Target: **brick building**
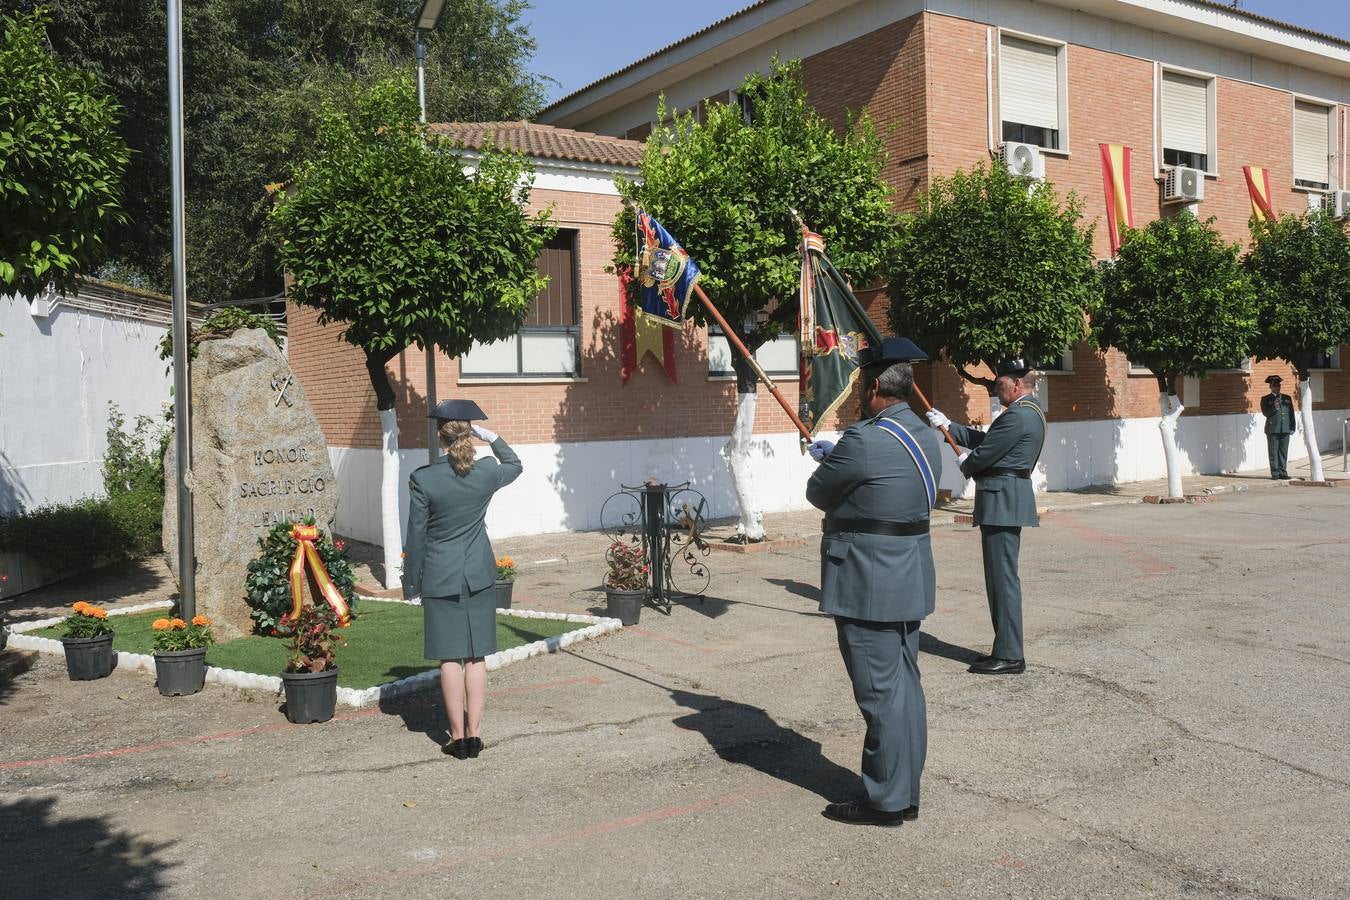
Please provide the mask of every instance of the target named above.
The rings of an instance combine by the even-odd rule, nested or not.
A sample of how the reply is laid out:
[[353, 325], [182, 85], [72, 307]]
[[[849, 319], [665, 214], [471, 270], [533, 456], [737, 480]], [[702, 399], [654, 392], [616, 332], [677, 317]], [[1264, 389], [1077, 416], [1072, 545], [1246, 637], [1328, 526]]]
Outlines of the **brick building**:
[[[523, 454], [526, 474], [494, 508], [490, 526], [499, 534], [596, 527], [600, 504], [618, 482], [636, 483], [649, 475], [700, 484], [718, 514], [731, 510], [732, 498], [718, 450], [731, 428], [735, 402], [722, 338], [687, 330], [676, 348], [679, 386], [669, 385], [651, 358], [627, 386], [619, 386], [618, 283], [603, 271], [612, 253], [610, 226], [618, 207], [611, 175], [632, 175], [661, 92], [675, 108], [736, 99], [734, 88], [749, 70], [766, 70], [773, 55], [801, 59], [810, 102], [827, 118], [842, 124], [847, 110], [866, 110], [880, 126], [890, 157], [885, 171], [901, 209], [912, 209], [932, 177], [997, 156], [1007, 142], [1030, 144], [1057, 190], [1084, 198], [1087, 220], [1096, 219], [1098, 256], [1109, 256], [1100, 142], [1132, 147], [1131, 196], [1136, 227], [1179, 207], [1161, 202], [1161, 178], [1175, 165], [1200, 170], [1204, 196], [1195, 211], [1216, 218], [1226, 239], [1246, 245], [1251, 206], [1242, 166], [1268, 167], [1276, 211], [1301, 210], [1346, 185], [1350, 42], [1200, 0], [762, 0], [553, 104], [538, 117], [545, 125], [453, 126], [472, 147], [486, 129], [531, 155], [538, 173], [533, 205], [553, 205], [562, 235], [540, 265], [573, 266], [568, 298], [541, 298], [517, 341], [438, 362], [439, 396], [474, 395]], [[1155, 380], [1116, 353], [1078, 345], [1047, 366], [1042, 393], [1052, 425], [1036, 484], [1056, 488], [1160, 477], [1164, 470]], [[291, 310], [292, 363], [319, 407], [345, 493], [339, 529], [362, 538], [378, 533], [378, 424], [358, 353], [337, 343], [335, 329], [316, 330], [310, 312]], [[1250, 361], [1185, 382], [1179, 440], [1182, 465], [1195, 473], [1261, 467], [1266, 457], [1258, 405], [1267, 373], [1294, 380], [1287, 364]], [[797, 509], [809, 470], [784, 415], [764, 396], [755, 426], [763, 465], [756, 491], [765, 510]], [[1322, 447], [1336, 445], [1350, 402], [1350, 377], [1340, 370], [1341, 348], [1330, 348], [1311, 385]], [[988, 420], [988, 400], [943, 364], [918, 373], [929, 397], [956, 419]], [[404, 448], [423, 446], [421, 356], [409, 353], [395, 363]], [[761, 352], [770, 369], [791, 371], [793, 348], [786, 343]], [[864, 294], [863, 300], [882, 321], [884, 296]], [[408, 467], [425, 462], [425, 449], [404, 454]], [[960, 489], [950, 458], [943, 486]], [[784, 393], [795, 401], [795, 379], [783, 376]]]

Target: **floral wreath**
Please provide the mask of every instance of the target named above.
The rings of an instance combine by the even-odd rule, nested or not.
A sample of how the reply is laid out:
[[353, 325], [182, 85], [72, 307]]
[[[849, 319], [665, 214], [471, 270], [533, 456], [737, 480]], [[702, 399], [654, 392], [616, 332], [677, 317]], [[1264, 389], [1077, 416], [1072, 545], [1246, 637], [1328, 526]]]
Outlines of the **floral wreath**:
[[295, 608], [291, 576], [299, 542], [294, 533], [315, 534], [312, 546], [322, 564], [326, 577], [316, 571], [322, 581], [330, 581], [338, 599], [353, 616], [356, 604], [355, 577], [343, 540], [334, 540], [308, 518], [303, 525], [283, 521], [273, 526], [259, 542], [261, 555], [249, 563], [245, 584], [245, 599], [251, 610], [255, 633], [267, 635], [278, 635], [288, 633], [288, 620]]

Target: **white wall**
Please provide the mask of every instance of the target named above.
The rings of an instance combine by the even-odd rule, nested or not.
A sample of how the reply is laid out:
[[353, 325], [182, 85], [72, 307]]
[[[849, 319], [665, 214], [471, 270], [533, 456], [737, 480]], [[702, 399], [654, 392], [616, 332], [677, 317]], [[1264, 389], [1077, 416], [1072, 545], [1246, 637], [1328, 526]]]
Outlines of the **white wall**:
[[[623, 484], [636, 485], [653, 476], [668, 483], [690, 482], [709, 500], [708, 518], [734, 516], [734, 496], [719, 452], [726, 437], [515, 445], [524, 466], [522, 477], [499, 493], [489, 509], [487, 524], [492, 537], [600, 528], [602, 504]], [[1052, 424], [1033, 481], [1038, 491], [1075, 489], [1089, 485], [1156, 479], [1166, 476], [1157, 416], [1153, 418]], [[1264, 418], [1253, 413], [1183, 418], [1177, 431], [1184, 474], [1200, 474], [1265, 469], [1267, 464]], [[378, 450], [329, 447], [341, 494], [335, 528], [339, 534], [373, 543], [380, 543]], [[755, 436], [755, 492], [765, 513], [807, 509], [804, 486], [816, 464], [799, 452], [795, 433]], [[1318, 438], [1324, 452], [1340, 445], [1341, 421], [1350, 410], [1317, 411]], [[964, 483], [951, 450], [944, 444], [942, 487], [960, 492]], [[400, 451], [405, 474], [425, 463], [425, 450]], [[1291, 461], [1307, 457], [1299, 434], [1289, 445]], [[401, 478], [400, 518], [407, 523], [407, 477]], [[604, 525], [613, 520], [613, 508], [606, 513]]]
[[109, 401], [115, 402], [130, 423], [139, 414], [162, 417], [162, 403], [169, 400], [171, 381], [156, 346], [168, 328], [138, 319], [57, 304], [46, 318], [33, 317], [24, 299], [0, 296], [0, 447], [0, 516], [45, 504], [103, 493], [101, 474]]

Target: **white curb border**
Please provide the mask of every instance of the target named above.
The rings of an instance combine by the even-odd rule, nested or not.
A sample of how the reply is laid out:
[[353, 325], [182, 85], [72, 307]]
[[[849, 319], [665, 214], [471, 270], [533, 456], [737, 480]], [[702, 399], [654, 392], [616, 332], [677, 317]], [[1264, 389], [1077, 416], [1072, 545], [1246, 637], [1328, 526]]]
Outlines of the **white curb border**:
[[[575, 643], [622, 630], [620, 619], [577, 614], [517, 609], [497, 609], [497, 615], [587, 623], [586, 627], [495, 653], [485, 658], [487, 670], [492, 671], [532, 657], [556, 652]], [[439, 670], [434, 668], [399, 680], [363, 689], [337, 687], [337, 702], [345, 706], [360, 708], [426, 688], [436, 683], [439, 677]], [[64, 654], [64, 648], [59, 640], [35, 636], [25, 633], [59, 624], [65, 620], [64, 616], [9, 625], [9, 646], [43, 652]], [[243, 689], [282, 693], [282, 681], [280, 677], [207, 666], [206, 681]], [[116, 651], [117, 669], [155, 671], [154, 660], [152, 655]], [[172, 607], [172, 601], [157, 601], [107, 611], [110, 616], [120, 615]], [[403, 600], [357, 595], [362, 601], [410, 604]]]

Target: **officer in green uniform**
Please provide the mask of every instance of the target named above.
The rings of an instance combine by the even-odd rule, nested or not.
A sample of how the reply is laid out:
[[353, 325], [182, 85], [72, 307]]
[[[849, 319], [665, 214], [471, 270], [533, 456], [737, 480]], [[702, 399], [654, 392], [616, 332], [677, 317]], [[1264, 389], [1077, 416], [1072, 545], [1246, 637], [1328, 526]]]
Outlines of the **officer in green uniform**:
[[[523, 465], [504, 439], [473, 422], [487, 418], [477, 404], [468, 400], [445, 400], [429, 416], [438, 420], [438, 437], [447, 454], [440, 462], [415, 469], [409, 483], [410, 504], [405, 542], [403, 585], [406, 599], [420, 598], [424, 616], [424, 656], [441, 662], [441, 685], [452, 737], [442, 750], [459, 759], [477, 757], [484, 746], [479, 731], [485, 708], [486, 684], [485, 658], [496, 651], [495, 557], [485, 526], [486, 511], [494, 494], [520, 476]], [[478, 458], [471, 440], [476, 437], [489, 445], [495, 458]]]
[[1281, 393], [1282, 378], [1276, 374], [1266, 377], [1265, 382], [1270, 385], [1270, 393], [1262, 397], [1261, 410], [1266, 419], [1265, 430], [1267, 437], [1270, 469], [1272, 479], [1289, 479], [1287, 468], [1288, 448], [1291, 436], [1295, 430], [1295, 416], [1292, 398]]
[[1025, 671], [1021, 589], [1018, 568], [1021, 528], [1039, 525], [1030, 477], [1043, 448], [1047, 428], [1044, 414], [1032, 396], [1037, 376], [1022, 359], [1009, 359], [997, 366], [995, 390], [1005, 409], [986, 432], [953, 423], [938, 410], [930, 410], [927, 417], [933, 427], [946, 427], [959, 445], [970, 449], [958, 457], [962, 474], [975, 479], [974, 524], [980, 527], [986, 592], [995, 634], [990, 655], [980, 657], [968, 671], [979, 674], [1016, 674]]
[[940, 474], [941, 459], [938, 438], [906, 403], [913, 386], [912, 361], [927, 357], [906, 338], [886, 338], [879, 347], [864, 348], [859, 354], [862, 413], [868, 417], [847, 429], [836, 444], [821, 440], [808, 445], [810, 453], [820, 464], [806, 486], [807, 501], [824, 511], [820, 610], [834, 617], [839, 648], [867, 728], [862, 757], [862, 797], [827, 805], [824, 816], [844, 823], [892, 826], [917, 818], [920, 780], [927, 747], [926, 707], [917, 664], [920, 621], [934, 610], [936, 581], [928, 521]]

